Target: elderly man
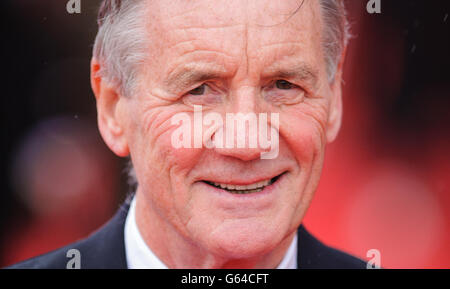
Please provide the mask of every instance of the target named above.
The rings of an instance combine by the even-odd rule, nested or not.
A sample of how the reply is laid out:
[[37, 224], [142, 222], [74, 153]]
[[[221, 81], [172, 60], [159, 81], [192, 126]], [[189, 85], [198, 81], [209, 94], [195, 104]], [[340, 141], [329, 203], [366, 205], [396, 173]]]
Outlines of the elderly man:
[[[341, 77], [347, 37], [344, 6], [341, 0], [246, 0], [213, 1], [209, 0], [105, 0], [99, 12], [99, 26], [91, 68], [91, 84], [97, 100], [98, 124], [103, 139], [114, 153], [131, 159], [138, 186], [132, 200], [125, 204], [108, 224], [86, 239], [45, 255], [17, 264], [15, 268], [66, 268], [74, 251], [78, 254], [78, 267], [85, 268], [365, 268], [365, 262], [322, 244], [307, 232], [301, 223], [319, 182], [326, 143], [333, 141], [339, 131], [342, 111], [341, 90]], [[233, 130], [234, 119], [228, 116], [245, 115], [244, 126]], [[252, 129], [250, 120], [257, 120], [257, 129]], [[256, 132], [257, 145], [249, 138]], [[237, 143], [244, 138], [244, 145]]]

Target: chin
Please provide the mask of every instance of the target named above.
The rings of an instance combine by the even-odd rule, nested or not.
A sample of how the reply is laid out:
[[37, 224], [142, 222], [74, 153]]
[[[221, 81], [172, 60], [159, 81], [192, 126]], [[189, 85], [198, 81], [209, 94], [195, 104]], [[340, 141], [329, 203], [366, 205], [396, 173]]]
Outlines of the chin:
[[271, 224], [266, 221], [234, 220], [222, 225], [211, 233], [209, 243], [213, 251], [219, 255], [227, 259], [247, 259], [260, 257], [271, 252], [273, 250], [281, 243], [286, 236], [288, 230], [282, 230], [282, 226]]

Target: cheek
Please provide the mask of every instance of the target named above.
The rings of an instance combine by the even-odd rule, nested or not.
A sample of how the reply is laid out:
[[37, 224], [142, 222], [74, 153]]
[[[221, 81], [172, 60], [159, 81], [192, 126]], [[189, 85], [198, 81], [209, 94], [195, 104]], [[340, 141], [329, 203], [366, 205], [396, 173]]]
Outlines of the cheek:
[[156, 209], [168, 219], [173, 219], [175, 223], [179, 218], [183, 218], [183, 211], [189, 204], [191, 197], [189, 191], [189, 187], [192, 181], [189, 177], [189, 173], [194, 168], [200, 157], [201, 149], [179, 148], [175, 148], [172, 143], [172, 135], [178, 126], [172, 124], [171, 120], [172, 116], [180, 112], [169, 107], [158, 107], [146, 110], [142, 108], [140, 116], [136, 116], [136, 132], [138, 132], [134, 139], [134, 144], [130, 149], [141, 189], [144, 193], [152, 202]]
[[167, 106], [153, 107], [147, 107], [143, 106], [140, 121], [141, 124], [139, 128], [140, 134], [137, 149], [142, 152], [141, 156], [145, 156], [145, 161], [156, 169], [161, 173], [173, 173], [174, 170], [188, 170], [193, 167], [200, 152], [198, 149], [176, 148], [172, 142], [172, 136], [177, 129], [177, 125], [172, 125], [172, 119], [176, 114], [186, 113], [174, 107]]
[[297, 163], [297, 169], [294, 173], [294, 177], [291, 186], [293, 193], [291, 203], [297, 204], [295, 216], [291, 220], [301, 220], [303, 217], [313, 197], [320, 179], [326, 142], [325, 131], [326, 119], [325, 115], [315, 110], [300, 109], [289, 113], [284, 113], [285, 117], [284, 121], [280, 123], [280, 137], [286, 144], [290, 153]]
[[[177, 197], [173, 199], [178, 203], [184, 203], [186, 199], [190, 198], [188, 190], [192, 182], [190, 177], [190, 173], [196, 165], [201, 157], [202, 149], [177, 147], [173, 140], [173, 135], [178, 135], [180, 131], [184, 132], [184, 138], [191, 140], [189, 135], [193, 135], [194, 128], [191, 115], [188, 120], [184, 122], [185, 126], [180, 126], [180, 123], [176, 124], [172, 124], [172, 118], [177, 115], [187, 113], [170, 107], [161, 107], [149, 111], [143, 115], [143, 126], [141, 146], [145, 163], [145, 170], [153, 172], [152, 175], [147, 177], [146, 183], [150, 186], [155, 182], [164, 183], [164, 198], [172, 198], [175, 194]], [[188, 116], [191, 113], [187, 112]]]
[[324, 128], [320, 121], [311, 117], [311, 116], [300, 113], [296, 113], [291, 115], [287, 115], [285, 122], [280, 123], [280, 132], [281, 136], [293, 154], [298, 164], [302, 167], [311, 165], [317, 155], [321, 153], [324, 149], [325, 139]]
[[157, 137], [152, 148], [148, 148], [151, 150], [151, 155], [149, 158], [153, 160], [158, 167], [162, 172], [167, 172], [172, 177], [178, 178], [181, 175], [186, 176], [195, 166], [198, 161], [201, 154], [201, 149], [189, 148], [175, 148], [172, 144], [172, 136], [174, 129], [169, 129]]

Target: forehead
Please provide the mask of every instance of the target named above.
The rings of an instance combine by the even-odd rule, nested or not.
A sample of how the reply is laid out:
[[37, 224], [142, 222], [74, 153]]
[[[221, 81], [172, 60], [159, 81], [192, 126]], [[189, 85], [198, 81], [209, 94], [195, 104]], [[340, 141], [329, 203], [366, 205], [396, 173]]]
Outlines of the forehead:
[[281, 1], [265, 0], [199, 0], [195, 1], [181, 0], [174, 1], [150, 1], [148, 24], [152, 58], [164, 59], [165, 66], [171, 61], [184, 62], [188, 60], [197, 61], [201, 60], [214, 62], [219, 65], [228, 66], [245, 61], [249, 63], [255, 62], [262, 66], [266, 66], [276, 62], [289, 62], [292, 57], [312, 65], [319, 63], [321, 59], [321, 31], [322, 23], [320, 15], [320, 7], [317, 0], [285, 0]]

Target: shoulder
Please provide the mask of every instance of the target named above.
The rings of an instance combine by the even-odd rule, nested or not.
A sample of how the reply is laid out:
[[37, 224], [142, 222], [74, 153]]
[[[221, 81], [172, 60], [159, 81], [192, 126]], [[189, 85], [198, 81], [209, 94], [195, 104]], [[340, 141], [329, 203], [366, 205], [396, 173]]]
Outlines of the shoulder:
[[73, 252], [79, 255], [80, 265], [81, 269], [100, 268], [126, 268], [126, 262], [124, 242], [124, 225], [128, 210], [128, 204], [123, 204], [112, 219], [98, 230], [88, 237], [84, 239], [43, 255], [35, 257], [6, 268], [9, 269], [66, 269], [68, 262], [74, 257]]
[[298, 250], [298, 262], [299, 268], [322, 269], [366, 269], [366, 262], [339, 250], [335, 249], [324, 244], [312, 235], [302, 226], [298, 230], [299, 239]]
[[[116, 214], [110, 221], [97, 231], [87, 238], [51, 252], [16, 264], [6, 269], [65, 269], [69, 261], [73, 256], [70, 250], [75, 249], [79, 252], [81, 269], [100, 268], [105, 268], [127, 269], [124, 241], [124, 226], [129, 207], [129, 204], [123, 204]], [[329, 269], [333, 268], [340, 269], [366, 269], [366, 262], [359, 259], [348, 254], [325, 245], [313, 236], [302, 226], [298, 229], [298, 262], [299, 268], [304, 268], [317, 269], [315, 268]]]
[[36, 257], [18, 263], [6, 268], [7, 269], [65, 269], [69, 261], [72, 256], [69, 251], [72, 249], [76, 249], [80, 254], [81, 258], [81, 253], [80, 249], [84, 247], [82, 243], [85, 243], [87, 239], [74, 243], [70, 244], [64, 247]]

